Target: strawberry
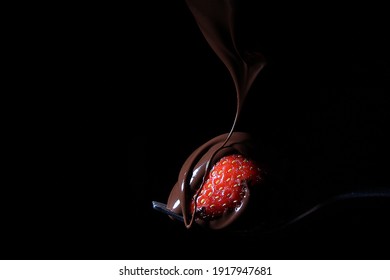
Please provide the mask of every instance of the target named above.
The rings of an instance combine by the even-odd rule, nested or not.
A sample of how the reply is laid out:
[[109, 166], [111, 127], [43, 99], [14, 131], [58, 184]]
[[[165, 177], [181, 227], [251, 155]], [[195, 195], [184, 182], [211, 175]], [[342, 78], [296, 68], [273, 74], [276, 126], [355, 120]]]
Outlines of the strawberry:
[[251, 187], [257, 184], [261, 181], [261, 173], [259, 168], [254, 161], [250, 160], [239, 154], [232, 154], [221, 158], [214, 166], [213, 166], [205, 179], [204, 183], [200, 190], [194, 196], [191, 203], [191, 208], [192, 214], [195, 209], [195, 215], [200, 218], [209, 220], [217, 218], [223, 214], [226, 211], [232, 210], [240, 205], [245, 192], [245, 187]]

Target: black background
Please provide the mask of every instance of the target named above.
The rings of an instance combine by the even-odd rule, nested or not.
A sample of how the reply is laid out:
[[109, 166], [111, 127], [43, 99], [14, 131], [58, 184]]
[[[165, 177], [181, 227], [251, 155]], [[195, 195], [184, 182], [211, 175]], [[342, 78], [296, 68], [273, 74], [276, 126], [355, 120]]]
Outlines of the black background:
[[[190, 153], [207, 140], [230, 130], [235, 111], [235, 91], [228, 71], [205, 41], [184, 1], [151, 1], [120, 6], [100, 4], [84, 7], [58, 7], [19, 26], [21, 43], [15, 48], [19, 58], [16, 68], [23, 78], [18, 78], [8, 104], [12, 111], [7, 116], [10, 159], [5, 170], [11, 179], [4, 183], [2, 199], [2, 240], [1, 259], [179, 259], [204, 258], [241, 259], [369, 259], [388, 258], [389, 201], [368, 199], [342, 203], [327, 207], [285, 230], [270, 235], [190, 230], [152, 209], [152, 200], [166, 202], [181, 165]], [[264, 4], [243, 5], [239, 15], [239, 27], [242, 43], [262, 51], [268, 61], [250, 91], [238, 129], [250, 132], [256, 138], [262, 163], [270, 172], [272, 179], [268, 185], [273, 195], [265, 199], [268, 220], [292, 217], [335, 195], [353, 191], [389, 189], [389, 58], [386, 34], [388, 19], [383, 15], [384, 9], [374, 4], [344, 7], [318, 3], [310, 7], [288, 6], [275, 8]]]

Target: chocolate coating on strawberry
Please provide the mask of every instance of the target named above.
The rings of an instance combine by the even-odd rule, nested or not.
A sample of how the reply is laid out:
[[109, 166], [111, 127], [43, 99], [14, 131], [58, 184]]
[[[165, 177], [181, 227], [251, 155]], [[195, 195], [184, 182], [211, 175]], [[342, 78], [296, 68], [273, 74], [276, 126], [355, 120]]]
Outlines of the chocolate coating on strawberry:
[[[177, 182], [172, 189], [168, 199], [167, 206], [170, 210], [178, 214], [183, 215], [186, 226], [191, 227], [193, 223], [213, 229], [218, 229], [226, 227], [239, 217], [245, 209], [250, 197], [250, 186], [257, 184], [261, 181], [261, 175], [257, 165], [250, 159], [254, 152], [251, 138], [249, 134], [242, 132], [234, 132], [225, 144], [224, 143], [229, 134], [224, 134], [216, 137], [210, 140], [197, 149], [187, 158], [180, 171]], [[210, 204], [207, 206], [201, 202], [205, 194], [209, 195], [211, 188], [216, 191], [209, 198]], [[194, 195], [197, 199], [197, 211], [193, 212], [193, 201]], [[227, 205], [213, 203], [223, 198]], [[227, 187], [224, 189], [215, 189], [217, 185]], [[209, 187], [210, 182], [214, 183]]]

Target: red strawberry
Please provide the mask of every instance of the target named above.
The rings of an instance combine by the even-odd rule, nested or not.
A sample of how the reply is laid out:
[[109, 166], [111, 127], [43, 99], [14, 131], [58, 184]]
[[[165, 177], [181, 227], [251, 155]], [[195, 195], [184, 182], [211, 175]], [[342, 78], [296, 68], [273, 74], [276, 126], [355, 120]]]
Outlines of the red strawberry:
[[259, 183], [261, 179], [261, 173], [259, 168], [254, 161], [245, 158], [241, 155], [237, 154], [233, 154], [221, 158], [212, 168], [205, 180], [204, 184], [197, 197], [195, 196], [192, 201], [191, 210], [194, 211], [195, 205], [194, 201], [196, 197], [196, 215], [203, 219], [211, 219], [219, 217], [226, 211], [231, 210], [240, 205], [245, 192], [244, 187], [250, 187]]

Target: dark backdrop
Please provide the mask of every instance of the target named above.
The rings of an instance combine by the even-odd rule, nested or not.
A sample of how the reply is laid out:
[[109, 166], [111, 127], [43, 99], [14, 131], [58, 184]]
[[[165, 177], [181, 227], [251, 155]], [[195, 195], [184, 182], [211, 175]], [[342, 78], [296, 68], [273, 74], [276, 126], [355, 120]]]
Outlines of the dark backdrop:
[[[270, 235], [257, 233], [246, 235], [229, 232], [188, 231], [181, 225], [152, 209], [152, 200], [166, 202], [182, 163], [191, 152], [210, 138], [230, 130], [234, 115], [235, 94], [230, 74], [204, 40], [184, 1], [149, 1], [123, 6], [96, 4], [86, 7], [67, 7], [66, 11], [55, 9], [36, 24], [22, 26], [32, 50], [26, 55], [28, 79], [32, 83], [23, 83], [22, 92], [15, 100], [18, 125], [13, 127], [12, 147], [12, 182], [4, 186], [11, 193], [3, 196], [3, 247], [1, 257], [7, 259], [83, 259], [248, 258], [244, 248], [255, 248], [250, 258], [263, 259], [366, 259], [387, 258], [389, 199], [361, 199], [326, 207], [287, 229]], [[267, 220], [292, 217], [335, 195], [356, 191], [371, 191], [390, 188], [389, 171], [389, 44], [385, 38], [388, 21], [379, 5], [344, 7], [327, 4], [309, 7], [277, 7], [243, 4], [239, 19], [242, 42], [263, 52], [268, 62], [251, 89], [238, 129], [248, 131], [255, 137], [262, 163], [269, 169], [272, 178], [268, 184], [271, 196], [264, 199]], [[211, 248], [200, 254], [195, 249], [206, 245]]]

